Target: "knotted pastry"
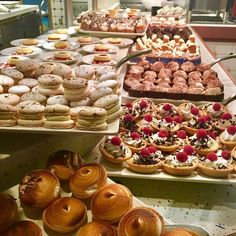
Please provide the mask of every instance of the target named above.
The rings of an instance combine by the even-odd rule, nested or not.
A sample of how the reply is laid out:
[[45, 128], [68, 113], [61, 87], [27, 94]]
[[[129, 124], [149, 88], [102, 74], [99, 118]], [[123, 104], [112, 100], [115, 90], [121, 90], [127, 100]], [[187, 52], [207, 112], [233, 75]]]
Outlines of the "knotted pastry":
[[176, 228], [174, 229], [173, 229], [169, 231], [169, 230], [164, 232], [164, 233], [160, 235], [162, 236], [200, 236], [199, 234], [192, 231], [188, 229], [180, 228]]
[[26, 205], [31, 207], [44, 208], [48, 206], [48, 205], [59, 197], [60, 191], [60, 184], [58, 178], [52, 173], [48, 171], [44, 170], [35, 170], [28, 173], [28, 174], [23, 177], [22, 181], [19, 186], [19, 197], [21, 201], [22, 202]]
[[95, 163], [90, 163], [92, 164], [87, 164], [83, 166], [76, 170], [75, 174], [71, 177], [70, 182], [70, 188], [74, 196], [75, 196], [80, 199], [87, 199], [93, 196], [97, 190], [98, 190], [106, 184], [107, 180], [107, 174], [105, 168], [99, 164]]
[[118, 227], [118, 236], [141, 236], [139, 235], [146, 236], [160, 236], [162, 232], [164, 227], [164, 223], [163, 219], [160, 214], [153, 209], [152, 208], [144, 207], [136, 207], [125, 214], [120, 221]]
[[128, 188], [122, 185], [118, 184], [108, 184], [96, 192], [92, 199], [91, 205], [91, 209], [93, 217], [95, 220], [102, 221], [113, 224], [114, 223], [118, 223], [121, 218], [132, 206], [132, 195]]
[[32, 221], [24, 220], [23, 221], [19, 221], [12, 224], [2, 235], [7, 236], [42, 236], [42, 232], [39, 226], [33, 222]]
[[0, 207], [1, 211], [0, 218], [0, 232], [4, 231], [7, 228], [16, 220], [17, 212], [17, 206], [14, 198], [11, 196], [10, 195], [1, 193], [0, 196]]
[[71, 197], [65, 197], [58, 199], [55, 201], [44, 210], [42, 218], [45, 225], [52, 230], [59, 233], [66, 233], [71, 232], [77, 229], [81, 226], [87, 223], [87, 210], [85, 205], [78, 199]]
[[82, 164], [82, 161], [80, 157], [75, 153], [71, 151], [65, 150], [60, 150], [55, 152], [50, 155], [49, 160], [47, 165], [49, 170], [55, 174], [60, 180], [69, 180], [71, 176], [75, 173], [75, 169], [79, 168]]
[[117, 232], [115, 227], [109, 224], [102, 222], [98, 222], [94, 221], [92, 222], [87, 224], [83, 226], [76, 232], [75, 236], [85, 236], [83, 235], [90, 236], [117, 236]]

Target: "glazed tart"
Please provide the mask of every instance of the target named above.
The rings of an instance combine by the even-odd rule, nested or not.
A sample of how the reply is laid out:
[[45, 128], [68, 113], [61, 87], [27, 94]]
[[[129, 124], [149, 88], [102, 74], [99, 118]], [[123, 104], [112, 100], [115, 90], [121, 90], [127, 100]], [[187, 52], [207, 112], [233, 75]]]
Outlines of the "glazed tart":
[[103, 157], [108, 161], [114, 163], [121, 163], [127, 160], [132, 157], [132, 152], [129, 147], [122, 142], [121, 138], [120, 138], [116, 136], [108, 136], [105, 141], [101, 143], [99, 147]]
[[148, 113], [152, 113], [154, 111], [155, 107], [155, 105], [151, 100], [147, 99], [138, 99], [133, 102], [133, 109], [135, 109], [139, 115], [140, 116], [142, 117], [143, 116]]
[[236, 125], [236, 116], [229, 113], [223, 113], [221, 117], [219, 119], [215, 120], [215, 122], [213, 124], [214, 127], [223, 132], [228, 126]]
[[127, 115], [122, 116], [120, 119], [119, 131], [122, 132], [130, 131], [134, 131], [138, 128], [135, 121], [134, 117], [130, 114], [125, 114]]
[[199, 116], [201, 112], [198, 107], [194, 104], [190, 102], [186, 103], [183, 103], [179, 105], [178, 110], [178, 111], [180, 115], [183, 119], [184, 120], [190, 120], [191, 118]]
[[219, 138], [221, 143], [225, 145], [227, 148], [232, 149], [236, 146], [236, 126], [234, 125], [230, 126], [228, 126], [225, 130], [225, 131], [220, 134]]
[[228, 176], [232, 171], [233, 173], [233, 159], [231, 155], [230, 151], [226, 150], [219, 150], [217, 151], [208, 153], [206, 157], [203, 158], [200, 162], [198, 166], [198, 171], [201, 173], [211, 177], [220, 177], [218, 178], [228, 177]]
[[220, 103], [216, 102], [214, 103], [209, 103], [203, 106], [202, 108], [204, 115], [208, 115], [212, 117], [214, 119], [216, 119], [222, 116], [223, 113], [228, 112], [227, 108], [223, 105]]
[[161, 151], [159, 150], [154, 146], [150, 146], [146, 148], [143, 148], [140, 152], [136, 153], [135, 152], [132, 156], [127, 162], [128, 167], [133, 171], [140, 173], [150, 173], [154, 172], [159, 168], [161, 168], [162, 164], [161, 160], [163, 159], [163, 156]]
[[173, 116], [178, 115], [178, 111], [176, 106], [172, 104], [168, 103], [161, 103], [157, 105], [156, 106], [155, 113], [157, 118], [160, 118], [168, 116]]
[[193, 147], [189, 145], [186, 145], [180, 150], [174, 153], [167, 156], [163, 162], [163, 167], [166, 172], [172, 175], [185, 176], [190, 175], [194, 172], [193, 171], [197, 169], [198, 165], [198, 158], [195, 152]]

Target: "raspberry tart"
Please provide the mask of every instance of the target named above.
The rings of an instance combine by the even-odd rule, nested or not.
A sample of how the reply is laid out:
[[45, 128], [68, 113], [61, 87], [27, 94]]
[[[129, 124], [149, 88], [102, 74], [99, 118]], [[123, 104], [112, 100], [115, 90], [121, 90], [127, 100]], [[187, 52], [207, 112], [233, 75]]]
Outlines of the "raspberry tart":
[[140, 131], [140, 133], [142, 137], [143, 140], [145, 141], [147, 145], [151, 145], [150, 140], [151, 135], [152, 137], [153, 131], [150, 127], [143, 127]]
[[181, 129], [182, 130], [178, 130], [176, 133], [175, 135], [174, 133], [175, 138], [179, 140], [178, 141], [180, 147], [183, 146], [187, 145], [189, 143], [188, 138], [188, 137], [185, 130]]
[[210, 115], [213, 119], [217, 119], [217, 118], [221, 117], [222, 114], [226, 112], [228, 112], [227, 108], [223, 105], [220, 103], [216, 102], [214, 103], [209, 103], [203, 106], [202, 110], [203, 110], [204, 115]]
[[137, 119], [139, 116], [139, 114], [137, 110], [135, 109], [134, 108], [133, 103], [129, 102], [127, 103], [126, 104], [122, 106], [122, 108], [125, 114], [130, 114], [135, 118], [133, 119]]
[[137, 125], [139, 128], [140, 131], [143, 127], [148, 127], [152, 129], [153, 130], [154, 130], [152, 124], [154, 119], [156, 119], [151, 115], [153, 114], [147, 113], [149, 114], [145, 114], [137, 123]]
[[137, 130], [138, 127], [133, 116], [131, 114], [127, 114], [125, 115], [120, 118], [119, 131], [120, 132], [124, 132], [133, 131]]
[[219, 130], [223, 132], [228, 126], [236, 125], [236, 116], [230, 113], [226, 112], [227, 113], [223, 113], [219, 119], [215, 120], [215, 122], [213, 124], [214, 127]]
[[233, 126], [228, 126], [225, 130], [225, 131], [220, 134], [219, 138], [221, 143], [225, 145], [227, 148], [232, 149], [236, 146], [236, 125], [231, 125]]
[[190, 102], [186, 103], [183, 103], [179, 105], [178, 110], [180, 115], [183, 119], [184, 120], [190, 120], [191, 118], [200, 116], [200, 115], [202, 111], [200, 110], [199, 109], [196, 105]]
[[140, 117], [142, 117], [147, 113], [152, 113], [154, 111], [155, 107], [155, 105], [151, 100], [147, 99], [138, 99], [133, 102], [133, 109], [138, 113]]
[[171, 116], [178, 115], [178, 112], [177, 107], [172, 104], [168, 103], [161, 103], [157, 105], [156, 104], [156, 108], [155, 113], [157, 118], [161, 118], [167, 116]]

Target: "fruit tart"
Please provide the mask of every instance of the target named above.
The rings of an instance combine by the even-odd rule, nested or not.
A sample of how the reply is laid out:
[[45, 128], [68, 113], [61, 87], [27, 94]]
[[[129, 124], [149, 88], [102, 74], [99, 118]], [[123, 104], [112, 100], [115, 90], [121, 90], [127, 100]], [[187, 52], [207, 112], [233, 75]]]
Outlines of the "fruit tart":
[[220, 177], [218, 178], [228, 177], [228, 176], [233, 170], [233, 159], [231, 155], [230, 151], [226, 150], [218, 150], [215, 152], [211, 152], [206, 155], [206, 157], [202, 158], [198, 166], [198, 171], [201, 173], [211, 177]]
[[156, 105], [155, 113], [157, 118], [161, 118], [167, 116], [173, 116], [178, 115], [178, 111], [176, 106], [172, 104], [168, 103], [161, 103]]
[[200, 116], [201, 112], [198, 107], [194, 104], [190, 102], [186, 102], [188, 103], [183, 103], [179, 105], [178, 110], [180, 115], [183, 119], [184, 120], [189, 120], [194, 117]]
[[120, 116], [119, 132], [122, 132], [133, 131], [137, 130], [138, 127], [134, 118], [131, 114], [127, 114], [125, 115], [121, 117]]
[[139, 126], [138, 130], [140, 131], [143, 127], [148, 127], [152, 129], [153, 130], [154, 130], [152, 124], [152, 123], [154, 119], [155, 118], [151, 115], [153, 114], [147, 113], [149, 114], [145, 114], [137, 123], [138, 128]]
[[236, 116], [230, 113], [226, 112], [227, 113], [223, 113], [220, 118], [214, 121], [213, 126], [217, 129], [223, 132], [228, 126], [236, 125]]
[[153, 112], [155, 108], [155, 104], [151, 100], [147, 99], [139, 99], [135, 100], [132, 104], [133, 104], [133, 109], [138, 113], [140, 117], [142, 117], [147, 113], [151, 113]]
[[133, 103], [129, 102], [124, 105], [122, 105], [122, 108], [125, 114], [131, 114], [134, 118], [135, 119], [139, 117], [139, 114], [137, 110], [135, 109], [134, 108]]
[[143, 127], [140, 131], [140, 133], [142, 137], [142, 138], [146, 143], [146, 145], [151, 145], [150, 140], [151, 135], [152, 137], [153, 131], [150, 127]]
[[185, 130], [181, 129], [177, 131], [175, 135], [174, 133], [175, 138], [179, 140], [178, 141], [180, 147], [183, 146], [187, 145], [189, 143], [188, 138], [188, 137]]
[[142, 139], [141, 135], [137, 132], [121, 132], [119, 135], [119, 136], [126, 145], [130, 148], [132, 152], [138, 152], [144, 148], [146, 147], [146, 142]]
[[193, 136], [189, 137], [189, 143], [193, 146], [195, 150], [199, 155], [206, 156], [208, 153], [216, 151], [220, 148], [220, 145], [218, 141], [211, 137], [212, 136], [207, 133], [207, 130], [203, 129], [199, 129]]
[[209, 103], [205, 105], [202, 107], [203, 113], [204, 115], [208, 115], [212, 117], [213, 119], [217, 119], [217, 118], [221, 117], [222, 114], [229, 111], [228, 110], [223, 104], [216, 102], [214, 103]]
[[135, 152], [132, 156], [127, 162], [128, 167], [133, 171], [140, 173], [151, 173], [155, 172], [158, 168], [161, 168], [162, 164], [161, 160], [163, 159], [163, 156], [161, 151], [159, 150], [154, 146], [150, 146], [140, 150], [140, 152], [136, 153]]
[[132, 157], [132, 152], [129, 147], [122, 142], [121, 138], [120, 138], [117, 136], [108, 136], [105, 140], [105, 141], [101, 143], [99, 147], [103, 157], [108, 161], [114, 163], [121, 163], [127, 160]]
[[233, 149], [236, 145], [236, 125], [231, 125], [233, 126], [228, 126], [225, 130], [225, 131], [220, 134], [219, 138], [221, 143], [225, 145], [228, 149]]
[[187, 133], [191, 134], [192, 135], [196, 133], [199, 129], [204, 129], [208, 131], [210, 131], [212, 129], [211, 122], [211, 118], [208, 116], [198, 116], [200, 117], [195, 117], [191, 118], [188, 122], [187, 120], [183, 126]]
[[179, 146], [178, 139], [168, 131], [166, 130], [160, 130], [160, 131], [151, 135], [149, 139], [151, 144], [153, 145], [162, 151], [167, 152], [172, 152], [179, 148]]
[[191, 175], [196, 168], [198, 167], [198, 158], [196, 153], [194, 149], [191, 145], [186, 145], [181, 149], [175, 152], [170, 154], [167, 156], [166, 157], [162, 164], [165, 171], [170, 174], [174, 175], [183, 176]]

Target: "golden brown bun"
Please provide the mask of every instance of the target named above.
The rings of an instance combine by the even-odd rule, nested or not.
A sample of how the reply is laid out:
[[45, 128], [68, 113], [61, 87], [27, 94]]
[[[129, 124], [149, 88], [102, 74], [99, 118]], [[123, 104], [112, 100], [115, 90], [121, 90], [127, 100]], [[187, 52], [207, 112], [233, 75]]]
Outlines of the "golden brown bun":
[[132, 195], [128, 188], [122, 185], [118, 184], [108, 184], [96, 192], [92, 199], [91, 205], [91, 209], [93, 217], [95, 220], [102, 221], [113, 224], [114, 223], [118, 223], [121, 218], [132, 206]]
[[25, 220], [24, 221], [20, 221], [16, 222], [9, 227], [4, 233], [4, 234], [0, 236], [42, 236], [42, 232], [38, 225], [31, 221]]
[[59, 197], [60, 189], [60, 184], [58, 179], [55, 175], [48, 171], [44, 170], [35, 170], [28, 173], [28, 174], [23, 177], [22, 181], [19, 186], [19, 197], [21, 201], [21, 202], [30, 207], [34, 207], [43, 208], [47, 207], [48, 205]]
[[75, 174], [71, 177], [70, 182], [70, 188], [74, 196], [75, 196], [80, 199], [86, 199], [92, 197], [95, 193], [98, 190], [106, 184], [107, 180], [107, 174], [105, 169], [102, 165], [95, 163], [90, 163], [92, 164], [87, 164], [83, 166], [76, 170]]
[[55, 152], [50, 155], [47, 165], [49, 170], [55, 174], [59, 179], [64, 180], [69, 180], [71, 176], [75, 173], [75, 169], [80, 168], [78, 167], [82, 166], [82, 161], [80, 157], [75, 153], [67, 150], [61, 150], [56, 152]]
[[133, 209], [132, 209], [123, 216], [119, 223], [118, 228], [118, 235], [121, 236], [136, 236], [140, 235], [145, 236], [160, 236], [162, 232], [164, 227], [164, 223], [163, 219], [158, 212], [151, 208], [145, 207], [137, 207]]
[[232, 141], [224, 140], [223, 135], [223, 133], [221, 133], [219, 137], [221, 143], [227, 147], [228, 149], [232, 150], [236, 145], [236, 141]]
[[109, 224], [102, 222], [98, 222], [94, 221], [92, 222], [87, 224], [81, 227], [75, 234], [75, 236], [103, 236], [101, 235], [108, 236], [117, 236], [117, 233], [116, 228]]
[[155, 164], [150, 165], [146, 165], [138, 164], [133, 163], [133, 158], [129, 158], [131, 159], [127, 160], [127, 164], [129, 168], [130, 169], [138, 173], [152, 173], [156, 171], [157, 169], [162, 167], [162, 163], [161, 161]]
[[198, 166], [198, 162], [195, 162], [194, 164], [193, 162], [193, 166], [185, 167], [175, 167], [175, 166], [164, 163], [162, 163], [163, 169], [168, 173], [172, 175], [183, 176], [187, 176], [192, 174], [194, 170], [196, 170]]
[[94, 61], [99, 62], [107, 62], [111, 61], [111, 59], [110, 55], [106, 54], [96, 54], [94, 57]]
[[66, 233], [71, 232], [77, 229], [81, 226], [87, 223], [87, 210], [85, 205], [78, 199], [70, 197], [63, 197], [61, 198], [56, 200], [43, 211], [43, 217], [42, 215], [43, 222], [47, 227], [56, 232], [61, 233]]
[[202, 156], [206, 156], [208, 153], [217, 151], [220, 147], [220, 144], [216, 141], [215, 141], [211, 148], [200, 149], [196, 148], [195, 147], [195, 151], [198, 152], [196, 153]]
[[[199, 129], [187, 126], [188, 125], [183, 125], [183, 126], [185, 130], [188, 134], [194, 135]], [[204, 130], [208, 131], [211, 131], [212, 130], [212, 126], [208, 126], [210, 127]]]
[[22, 42], [22, 44], [27, 46], [36, 45], [38, 44], [38, 40], [36, 39], [31, 38], [33, 39], [28, 38], [30, 39], [24, 39]]
[[174, 229], [169, 231], [169, 230], [164, 232], [164, 233], [161, 234], [161, 236], [200, 236], [199, 234], [187, 229], [181, 228], [176, 228]]
[[1, 211], [0, 218], [0, 232], [4, 231], [7, 227], [8, 227], [16, 220], [17, 216], [17, 206], [14, 198], [11, 196], [10, 195], [1, 193], [0, 196], [0, 207]]

